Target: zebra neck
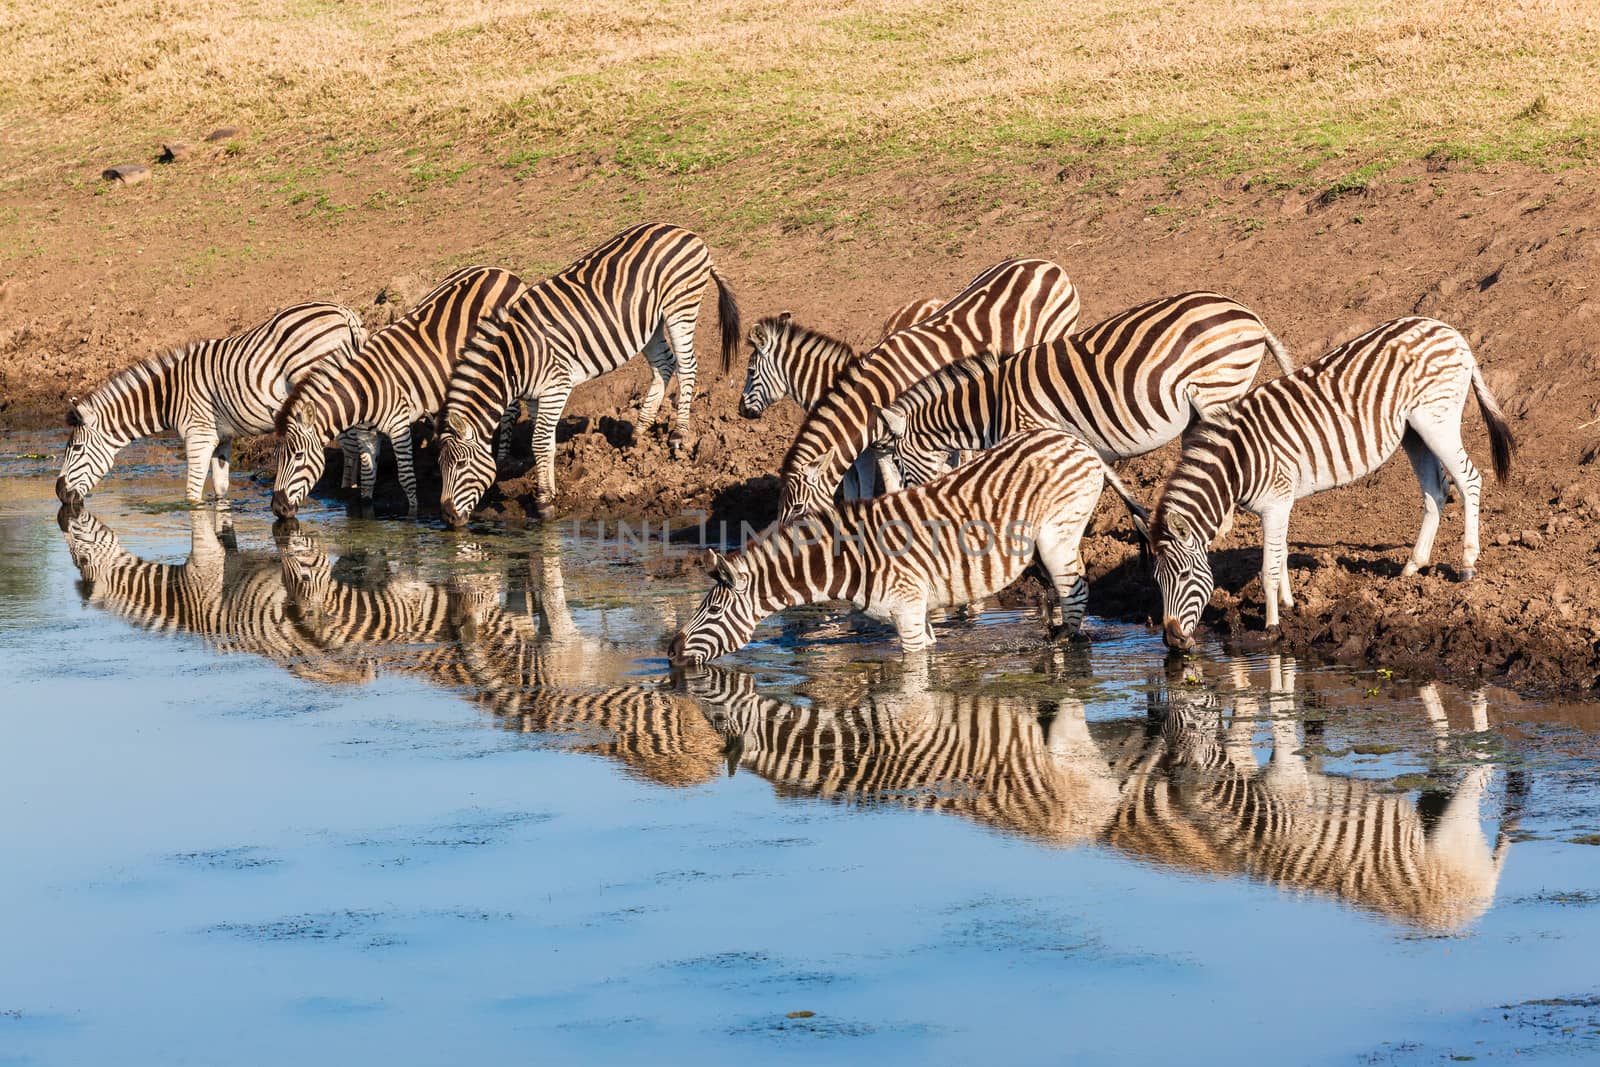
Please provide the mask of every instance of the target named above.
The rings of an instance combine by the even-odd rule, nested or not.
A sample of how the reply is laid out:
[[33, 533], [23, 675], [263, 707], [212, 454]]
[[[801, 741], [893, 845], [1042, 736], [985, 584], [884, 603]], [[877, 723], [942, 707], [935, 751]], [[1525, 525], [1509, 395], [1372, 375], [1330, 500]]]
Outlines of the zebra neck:
[[821, 365], [822, 373], [811, 376], [816, 395], [803, 398], [802, 402], [808, 410], [820, 403], [840, 377], [857, 359], [857, 352], [847, 344], [829, 339], [822, 339], [816, 352], [817, 361]]
[[1241, 468], [1242, 458], [1231, 437], [1224, 441], [1212, 443], [1201, 451], [1184, 455], [1169, 480], [1168, 489], [1163, 495], [1162, 506], [1171, 515], [1178, 515], [1187, 520], [1204, 544], [1209, 545], [1244, 493], [1245, 472]]
[[172, 383], [178, 361], [165, 356], [139, 363], [115, 377], [89, 399], [88, 405], [96, 410], [103, 421], [103, 430], [108, 436], [126, 441], [176, 428], [179, 423], [181, 396]]

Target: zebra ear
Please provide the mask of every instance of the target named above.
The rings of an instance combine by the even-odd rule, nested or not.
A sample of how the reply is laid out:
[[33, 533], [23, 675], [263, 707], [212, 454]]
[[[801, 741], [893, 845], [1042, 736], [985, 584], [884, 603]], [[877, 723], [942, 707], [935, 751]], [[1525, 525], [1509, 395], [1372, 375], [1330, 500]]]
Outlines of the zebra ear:
[[1192, 530], [1187, 520], [1181, 516], [1175, 515], [1169, 518], [1167, 524], [1169, 529], [1180, 538], [1187, 539], [1192, 536]]
[[445, 428], [466, 442], [475, 439], [475, 430], [470, 420], [458, 411], [448, 411], [444, 417]]
[[738, 584], [737, 577], [728, 559], [721, 553], [714, 549], [710, 549], [711, 575], [719, 584], [731, 588], [736, 588]]
[[905, 414], [891, 407], [878, 409], [876, 413], [878, 429], [878, 438], [896, 440], [904, 437], [907, 427], [907, 420]]
[[779, 321], [786, 324], [790, 322], [792, 318], [792, 312], [788, 310], [782, 310], [778, 316]]
[[821, 455], [806, 465], [803, 472], [806, 483], [813, 488], [820, 487], [824, 471], [830, 463], [835, 450], [831, 446]]

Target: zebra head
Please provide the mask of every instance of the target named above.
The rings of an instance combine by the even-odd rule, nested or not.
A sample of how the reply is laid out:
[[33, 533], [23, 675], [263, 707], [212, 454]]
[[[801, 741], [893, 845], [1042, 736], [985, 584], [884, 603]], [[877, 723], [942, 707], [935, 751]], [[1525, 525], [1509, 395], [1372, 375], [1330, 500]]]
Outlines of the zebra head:
[[451, 527], [462, 527], [494, 480], [496, 465], [492, 445], [493, 428], [487, 435], [479, 431], [468, 416], [458, 411], [447, 411], [440, 420], [438, 450], [442, 482], [440, 504], [442, 518]]
[[891, 491], [904, 487], [923, 484], [953, 469], [957, 455], [950, 449], [927, 440], [912, 430], [908, 413], [897, 404], [877, 410], [872, 433], [872, 448], [880, 458], [881, 469], [885, 472], [886, 487]]
[[782, 365], [778, 354], [780, 341], [791, 318], [790, 311], [784, 311], [777, 316], [760, 320], [752, 326], [748, 338], [751, 349], [746, 380], [740, 399], [739, 414], [748, 419], [755, 419], [787, 392], [787, 386]]
[[326, 437], [304, 406], [291, 412], [286, 411], [280, 421], [281, 441], [278, 452], [278, 467], [271, 504], [273, 513], [280, 518], [292, 518], [322, 475], [326, 460], [324, 448]]
[[1187, 651], [1195, 646], [1194, 632], [1203, 610], [1210, 599], [1215, 586], [1205, 539], [1188, 517], [1161, 509], [1158, 513], [1152, 531], [1155, 576], [1162, 594], [1165, 644], [1171, 649]]
[[55, 491], [60, 503], [71, 506], [81, 505], [85, 497], [110, 468], [118, 451], [128, 443], [131, 437], [113, 431], [99, 410], [88, 404], [83, 404], [72, 398], [66, 420], [71, 432], [59, 477], [56, 482]]
[[705, 596], [688, 622], [673, 638], [668, 651], [669, 660], [676, 666], [698, 666], [743, 646], [750, 638], [763, 615], [757, 608], [754, 579], [740, 558], [730, 559], [711, 549], [713, 587]]

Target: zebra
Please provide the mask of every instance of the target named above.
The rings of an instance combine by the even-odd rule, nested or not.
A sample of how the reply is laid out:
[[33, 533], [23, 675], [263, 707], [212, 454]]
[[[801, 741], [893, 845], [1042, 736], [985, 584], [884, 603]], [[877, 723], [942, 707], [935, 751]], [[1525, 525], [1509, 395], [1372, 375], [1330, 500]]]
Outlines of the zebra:
[[785, 457], [780, 474], [779, 522], [827, 508], [845, 473], [868, 446], [871, 411], [886, 406], [918, 380], [953, 361], [984, 351], [1012, 352], [1071, 332], [1079, 313], [1079, 295], [1062, 267], [1041, 259], [1005, 260], [981, 272], [963, 291], [928, 318], [892, 334], [847, 369], [809, 415]]
[[[472, 266], [452, 273], [394, 323], [377, 332], [351, 356], [327, 363], [304, 377], [293, 389], [276, 417], [275, 429], [282, 439], [271, 508], [278, 517], [293, 517], [323, 472], [325, 441], [349, 430], [361, 431], [368, 445], [360, 459], [360, 494], [369, 501], [375, 492], [376, 435], [389, 438], [410, 513], [417, 512], [418, 497], [412, 452], [411, 425], [440, 407], [452, 367], [477, 323], [526, 290], [516, 275], [499, 268]], [[502, 432], [507, 429], [513, 413], [503, 407], [495, 413]]]
[[[321, 362], [354, 352], [367, 338], [357, 313], [331, 303], [303, 303], [284, 309], [252, 329], [223, 338], [197, 341], [146, 359], [112, 376], [81, 401], [71, 397], [66, 420], [71, 432], [55, 492], [62, 504], [79, 505], [111, 467], [118, 452], [134, 439], [172, 430], [183, 438], [187, 462], [185, 493], [189, 503], [201, 502], [208, 482], [219, 499], [228, 493], [232, 439], [271, 431], [278, 409], [294, 386]], [[354, 441], [344, 440], [346, 455], [353, 453]]]
[[957, 451], [987, 449], [1018, 430], [1042, 426], [1070, 430], [1083, 436], [1107, 462], [1146, 453], [1178, 437], [1195, 412], [1202, 418], [1234, 402], [1250, 388], [1263, 358], [1270, 352], [1286, 376], [1295, 370], [1287, 351], [1253, 312], [1231, 299], [1212, 292], [1191, 292], [1146, 302], [1081, 331], [1006, 356], [985, 353], [957, 362], [923, 379], [878, 413], [874, 447], [883, 460], [883, 478], [892, 487], [923, 482], [949, 468]]
[[1478, 525], [1481, 478], [1461, 443], [1460, 419], [1469, 389], [1475, 394], [1489, 434], [1497, 480], [1508, 478], [1515, 444], [1507, 421], [1481, 374], [1466, 340], [1454, 328], [1433, 319], [1407, 316], [1379, 326], [1347, 342], [1291, 375], [1262, 385], [1229, 409], [1197, 424], [1163, 490], [1149, 529], [1164, 617], [1164, 637], [1169, 648], [1190, 649], [1195, 645], [1194, 630], [1215, 586], [1206, 549], [1238, 504], [1261, 517], [1263, 542], [1262, 584], [1269, 630], [1279, 624], [1279, 606], [1293, 608], [1286, 557], [1288, 519], [1295, 499], [1348, 483], [1377, 469], [1399, 447], [1404, 447], [1423, 492], [1424, 516], [1405, 574], [1409, 576], [1428, 564], [1443, 505], [1447, 502], [1447, 477], [1463, 495], [1465, 523], [1461, 581], [1472, 579], [1479, 550]]
[[[759, 419], [770, 406], [786, 396], [810, 413], [861, 354], [849, 343], [793, 321], [792, 312], [785, 310], [774, 316], [763, 317], [751, 327], [747, 340], [751, 347], [745, 383], [737, 412], [746, 419]], [[944, 305], [934, 298], [909, 302], [886, 318], [875, 346], [882, 343], [889, 335], [923, 320]]]
[[702, 664], [746, 644], [761, 618], [784, 608], [829, 600], [846, 600], [872, 618], [894, 624], [905, 652], [920, 652], [934, 643], [929, 610], [968, 603], [1004, 589], [1037, 557], [1055, 586], [1060, 621], [1051, 628], [1052, 641], [1077, 635], [1088, 596], [1078, 546], [1105, 483], [1115, 487], [1139, 525], [1144, 512], [1105, 464], [1078, 438], [1062, 431], [1038, 430], [1017, 435], [972, 463], [926, 485], [872, 500], [848, 503], [823, 518], [809, 516], [776, 524], [731, 559], [711, 550], [715, 584], [671, 645], [668, 656], [676, 664]]
[[[1481, 829], [1482, 806], [1493, 779], [1493, 767], [1480, 760], [1465, 763], [1449, 751], [1450, 725], [1436, 686], [1422, 685], [1416, 698], [1430, 725], [1445, 787], [1425, 791], [1416, 800], [1380, 781], [1322, 773], [1305, 754], [1295, 707], [1296, 665], [1292, 658], [1269, 655], [1265, 700], [1249, 691], [1249, 676], [1235, 660], [1231, 718], [1210, 692], [1175, 682], [1189, 668], [1174, 661], [1152, 744], [1121, 784], [1122, 806], [1102, 837], [1107, 845], [1146, 860], [1189, 871], [1243, 875], [1281, 888], [1319, 893], [1427, 930], [1452, 931], [1468, 926], [1493, 902], [1516, 817], [1509, 802], [1492, 845]], [[1263, 717], [1271, 736], [1271, 757], [1264, 767], [1258, 764], [1252, 734]], [[1470, 697], [1471, 729], [1488, 730], [1487, 704], [1481, 691]]]
[[660, 222], [626, 228], [484, 320], [450, 376], [440, 421], [441, 512], [451, 526], [463, 525], [493, 480], [496, 467], [488, 446], [496, 418], [509, 404], [522, 398], [533, 402], [536, 513], [543, 520], [553, 513], [555, 432], [574, 386], [618, 368], [642, 350], [651, 372], [651, 381], [640, 408], [636, 430], [654, 425], [670, 376], [677, 375], [676, 418], [667, 442], [674, 457], [684, 446], [697, 372], [693, 341], [698, 311], [708, 279], [716, 283], [724, 371], [739, 340], [739, 311], [732, 290], [713, 264], [704, 240], [684, 228]]

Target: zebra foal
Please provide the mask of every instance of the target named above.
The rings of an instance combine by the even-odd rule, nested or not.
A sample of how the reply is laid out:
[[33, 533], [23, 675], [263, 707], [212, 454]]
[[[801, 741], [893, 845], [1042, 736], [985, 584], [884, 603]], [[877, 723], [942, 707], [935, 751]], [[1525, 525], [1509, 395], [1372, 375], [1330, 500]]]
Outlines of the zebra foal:
[[832, 600], [848, 601], [871, 618], [894, 624], [904, 651], [921, 651], [934, 643], [928, 611], [968, 603], [1006, 588], [1037, 557], [1052, 580], [1059, 600], [1060, 622], [1051, 627], [1053, 640], [1077, 633], [1088, 597], [1078, 545], [1104, 484], [1111, 483], [1140, 523], [1142, 511], [1092, 449], [1073, 435], [1051, 429], [1021, 433], [980, 459], [926, 485], [871, 500], [847, 503], [835, 512], [780, 522], [731, 558], [712, 551], [716, 583], [669, 647], [669, 658], [676, 664], [702, 665], [745, 644], [762, 618], [787, 607]]
[[872, 411], [887, 406], [916, 382], [945, 365], [983, 351], [1013, 352], [1068, 333], [1075, 326], [1079, 311], [1078, 294], [1062, 266], [1040, 259], [1005, 260], [981, 272], [964, 290], [930, 316], [893, 333], [844, 371], [805, 421], [784, 459], [780, 474], [779, 520], [827, 509], [845, 474], [869, 445]]
[[322, 361], [354, 352], [367, 337], [356, 312], [331, 303], [304, 303], [284, 309], [252, 329], [224, 338], [198, 341], [146, 359], [112, 376], [83, 400], [71, 399], [67, 419], [72, 431], [54, 491], [63, 504], [78, 506], [113, 464], [117, 453], [134, 439], [171, 430], [183, 437], [187, 462], [185, 495], [192, 504], [202, 500], [208, 481], [218, 498], [228, 494], [232, 438], [270, 432], [277, 412], [293, 387]]
[[508, 406], [526, 398], [532, 405], [537, 514], [546, 519], [553, 512], [555, 432], [573, 387], [618, 368], [642, 351], [653, 375], [635, 426], [642, 430], [654, 424], [670, 377], [677, 376], [676, 420], [667, 442], [676, 456], [684, 444], [697, 373], [693, 341], [700, 305], [708, 280], [716, 284], [724, 369], [738, 343], [739, 313], [732, 291], [715, 268], [703, 239], [682, 227], [653, 222], [626, 229], [524, 293], [482, 323], [449, 378], [440, 420], [441, 512], [449, 525], [463, 525], [493, 480], [496, 469], [489, 447], [496, 420]]
[[874, 442], [887, 484], [920, 484], [949, 468], [958, 450], [984, 450], [1023, 428], [1052, 427], [1077, 432], [1108, 461], [1147, 453], [1178, 437], [1194, 413], [1211, 413], [1239, 399], [1250, 387], [1269, 352], [1286, 375], [1295, 367], [1283, 346], [1252, 311], [1228, 297], [1209, 292], [1191, 292], [1146, 302], [1072, 335], [1045, 342], [1012, 355], [983, 354], [959, 361], [929, 376], [878, 413]]
[[1150, 527], [1156, 578], [1162, 594], [1165, 640], [1170, 648], [1193, 648], [1194, 630], [1215, 586], [1206, 548], [1239, 504], [1261, 517], [1263, 538], [1262, 579], [1268, 629], [1279, 625], [1279, 607], [1294, 607], [1287, 567], [1287, 527], [1292, 504], [1300, 497], [1346, 484], [1377, 469], [1400, 447], [1404, 447], [1423, 493], [1423, 520], [1405, 575], [1428, 564], [1450, 480], [1462, 495], [1465, 511], [1462, 581], [1472, 578], [1480, 547], [1478, 529], [1481, 477], [1461, 443], [1460, 419], [1469, 391], [1475, 395], [1488, 430], [1497, 480], [1507, 479], [1515, 446], [1507, 421], [1485, 383], [1466, 340], [1452, 327], [1429, 318], [1407, 317], [1388, 322], [1344, 344], [1289, 376], [1262, 385], [1230, 408], [1195, 426], [1164, 488]]
[[[363, 499], [371, 500], [375, 491], [376, 435], [388, 436], [411, 514], [416, 512], [418, 501], [411, 440], [411, 424], [438, 411], [452, 367], [477, 323], [526, 289], [518, 277], [502, 269], [474, 265], [452, 273], [395, 322], [374, 334], [355, 354], [323, 365], [299, 381], [278, 413], [275, 428], [282, 438], [272, 500], [272, 511], [280, 517], [292, 517], [323, 473], [325, 441], [348, 431], [357, 431], [368, 444], [360, 459], [360, 489]], [[503, 407], [495, 415], [502, 431], [507, 430], [514, 413]]]

